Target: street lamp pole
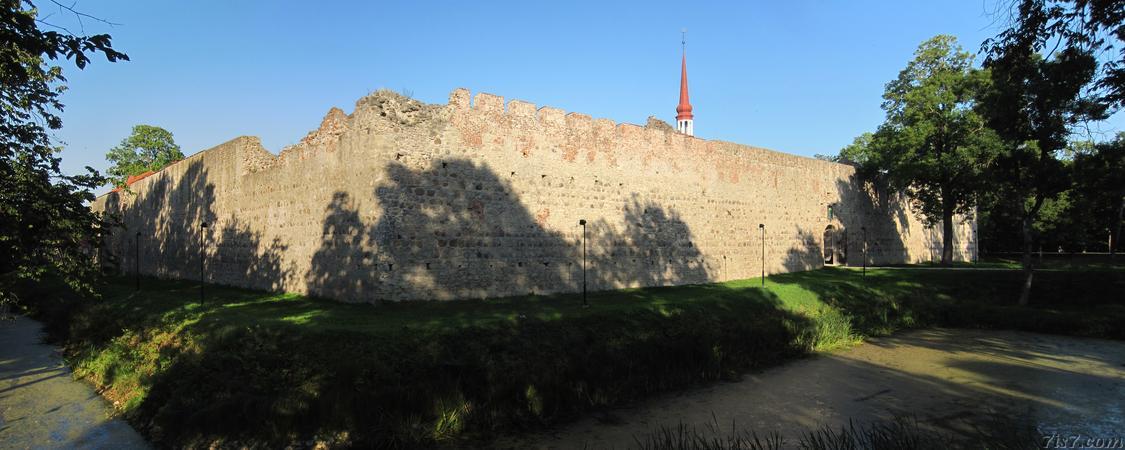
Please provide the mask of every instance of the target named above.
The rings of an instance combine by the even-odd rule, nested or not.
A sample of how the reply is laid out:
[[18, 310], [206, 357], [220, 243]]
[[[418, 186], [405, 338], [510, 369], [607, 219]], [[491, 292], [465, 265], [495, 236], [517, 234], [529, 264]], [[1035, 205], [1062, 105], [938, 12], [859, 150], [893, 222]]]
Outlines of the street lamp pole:
[[586, 221], [585, 219], [580, 219], [579, 223], [582, 227], [582, 264], [583, 284], [582, 299], [584, 308], [588, 307], [587, 292], [587, 284], [586, 261], [587, 256], [586, 241], [587, 236]]
[[205, 277], [205, 270], [204, 266], [205, 256], [205, 233], [208, 227], [208, 223], [204, 221], [201, 223], [200, 240], [200, 303], [203, 304], [205, 299], [204, 293]]
[[867, 251], [867, 247], [866, 226], [861, 227], [863, 237], [863, 249], [862, 253], [863, 257], [862, 268], [862, 275], [864, 278], [866, 273]]
[[759, 228], [761, 232], [761, 239], [762, 249], [761, 256], [762, 260], [761, 273], [761, 286], [764, 287], [765, 285], [765, 251], [764, 228], [764, 224], [759, 223]]
[[138, 231], [135, 235], [135, 287], [138, 292], [140, 289], [140, 283], [139, 260], [139, 241], [141, 237], [141, 233]]

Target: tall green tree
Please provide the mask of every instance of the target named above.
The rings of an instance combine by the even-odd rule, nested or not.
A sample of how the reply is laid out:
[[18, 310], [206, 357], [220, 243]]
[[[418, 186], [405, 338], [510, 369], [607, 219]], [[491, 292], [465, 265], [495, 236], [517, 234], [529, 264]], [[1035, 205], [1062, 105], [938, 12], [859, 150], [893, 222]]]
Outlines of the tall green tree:
[[[1110, 171], [1098, 167], [1106, 161], [1096, 162], [1095, 156], [1099, 156], [1099, 150], [1113, 143], [1098, 143], [1087, 140], [1070, 141], [1060, 154], [1062, 172], [1069, 174], [1070, 184], [1061, 192], [1044, 200], [1040, 214], [1032, 225], [1036, 241], [1036, 250], [1052, 252], [1058, 250], [1073, 252], [1095, 251], [1107, 248], [1107, 230], [1112, 228], [1109, 218], [1117, 215], [1116, 202], [1109, 193], [1114, 190], [1102, 182]], [[980, 241], [991, 251], [1020, 252], [1023, 246], [1021, 212], [1015, 207], [1022, 203], [1001, 198], [997, 195], [986, 195], [981, 204], [979, 221]]]
[[1044, 205], [1071, 186], [1068, 168], [1062, 159], [1073, 127], [1082, 122], [1105, 118], [1105, 104], [1090, 96], [1087, 88], [1094, 82], [1097, 65], [1095, 58], [1088, 52], [1075, 48], [1066, 48], [1047, 60], [1027, 47], [1013, 47], [989, 56], [985, 63], [991, 74], [991, 84], [979, 107], [989, 124], [1003, 140], [1005, 147], [990, 170], [993, 192], [999, 200], [999, 205], [1012, 209], [1019, 218], [1023, 244], [1022, 264], [1025, 275], [1019, 301], [1022, 306], [1027, 304], [1034, 275], [1032, 254], [1035, 248], [1036, 226]]
[[96, 272], [90, 248], [100, 241], [102, 218], [90, 211], [87, 202], [93, 199], [92, 189], [104, 183], [104, 178], [91, 168], [81, 175], [66, 175], [60, 171], [58, 149], [47, 132], [63, 125], [57, 114], [64, 108], [58, 99], [66, 86], [62, 71], [54, 62], [68, 60], [81, 69], [91, 62], [90, 55], [101, 54], [109, 61], [128, 60], [127, 55], [112, 49], [110, 35], [76, 36], [63, 31], [41, 30], [40, 25], [49, 26], [39, 18], [34, 4], [30, 1], [0, 0], [0, 256], [0, 303], [13, 300], [13, 285], [27, 279], [36, 279], [51, 271], [76, 288], [89, 287], [90, 276]]
[[[990, 123], [997, 127], [1008, 143], [1006, 155], [998, 166], [998, 176], [1004, 188], [1000, 190], [1011, 206], [1018, 210], [1024, 242], [1023, 263], [1025, 278], [1019, 302], [1026, 305], [1034, 276], [1031, 254], [1034, 238], [1033, 225], [1043, 204], [1066, 184], [1058, 159], [1059, 143], [1076, 122], [1103, 119], [1107, 108], [1125, 106], [1125, 0], [1013, 0], [1014, 11], [1009, 28], [981, 45], [989, 53], [984, 65], [992, 67], [997, 88], [989, 103]], [[1100, 65], [1095, 55], [1116, 55], [1116, 59], [1106, 57]]]
[[914, 211], [930, 224], [942, 223], [942, 264], [952, 263], [955, 216], [972, 214], [980, 191], [984, 185], [984, 171], [997, 151], [996, 138], [975, 109], [977, 96], [988, 83], [987, 73], [974, 68], [973, 55], [963, 50], [953, 36], [939, 35], [924, 42], [918, 47], [914, 58], [898, 76], [886, 86], [883, 106], [887, 118], [872, 137], [858, 137], [856, 142], [844, 150], [850, 159], [865, 161], [863, 172], [869, 176], [881, 175], [891, 188], [904, 191], [913, 199]]
[[1114, 257], [1119, 249], [1125, 212], [1125, 133], [1119, 133], [1115, 140], [1094, 144], [1092, 152], [1077, 154], [1074, 160], [1074, 192], [1078, 198], [1082, 214], [1089, 221], [1085, 224], [1086, 234], [1108, 234], [1108, 252]]
[[123, 186], [128, 177], [141, 174], [147, 171], [157, 171], [176, 161], [185, 158], [180, 148], [174, 141], [172, 133], [160, 127], [142, 124], [133, 127], [131, 135], [124, 139], [120, 144], [109, 151], [105, 158], [112, 164], [108, 171], [110, 181], [116, 186]]

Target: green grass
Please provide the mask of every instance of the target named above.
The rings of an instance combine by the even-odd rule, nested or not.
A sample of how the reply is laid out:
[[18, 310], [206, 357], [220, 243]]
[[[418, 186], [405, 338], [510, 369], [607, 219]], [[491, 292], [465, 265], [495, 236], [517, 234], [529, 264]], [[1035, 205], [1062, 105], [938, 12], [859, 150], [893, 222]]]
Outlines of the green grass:
[[1021, 278], [1017, 271], [954, 271], [908, 268], [867, 270], [835, 269], [771, 276], [763, 289], [756, 279], [704, 285], [594, 293], [585, 309], [578, 295], [538, 296], [494, 300], [357, 305], [208, 285], [206, 302], [200, 303], [197, 283], [146, 279], [138, 293], [129, 279], [110, 279], [98, 301], [69, 298], [64, 293], [41, 290], [40, 314], [54, 337], [65, 343], [76, 372], [98, 386], [106, 397], [119, 402], [124, 416], [159, 446], [203, 445], [212, 443], [281, 445], [311, 439], [362, 446], [404, 447], [481, 442], [498, 432], [513, 432], [565, 421], [588, 411], [620, 405], [658, 393], [737, 376], [815, 351], [849, 345], [861, 338], [913, 327], [940, 326], [1002, 328], [1125, 339], [1124, 271], [1043, 271], [1037, 277], [1030, 307], [1013, 306]]
[[650, 289], [635, 289], [590, 293], [588, 307], [583, 307], [580, 295], [529, 296], [484, 300], [387, 303], [376, 305], [343, 303], [291, 294], [275, 294], [218, 286], [207, 286], [205, 301], [199, 300], [199, 284], [191, 282], [144, 279], [141, 292], [136, 291], [132, 280], [112, 279], [102, 291], [106, 301], [98, 306], [109, 315], [147, 322], [178, 323], [197, 328], [248, 325], [298, 325], [308, 331], [341, 331], [376, 334], [405, 330], [430, 332], [469, 327], [506, 327], [524, 320], [554, 321], [621, 313], [642, 309], [667, 315], [674, 314], [686, 306], [722, 303], [737, 300], [774, 306], [778, 304], [793, 310], [813, 310], [824, 307], [814, 293], [794, 284], [771, 284], [764, 292], [758, 289], [760, 279], [734, 281], [725, 283]]
[[[1033, 253], [1033, 265], [1038, 270], [1094, 271], [1114, 271], [1125, 270], [1125, 254], [1111, 258], [1106, 254], [1083, 254], [1053, 253], [1045, 252], [1041, 257], [1039, 253]], [[1003, 254], [1001, 255], [986, 255], [976, 262], [953, 262], [950, 267], [963, 268], [1011, 269], [1017, 270], [1022, 268], [1021, 256], [1017, 254]], [[941, 267], [940, 263], [928, 262], [915, 265], [919, 267]]]

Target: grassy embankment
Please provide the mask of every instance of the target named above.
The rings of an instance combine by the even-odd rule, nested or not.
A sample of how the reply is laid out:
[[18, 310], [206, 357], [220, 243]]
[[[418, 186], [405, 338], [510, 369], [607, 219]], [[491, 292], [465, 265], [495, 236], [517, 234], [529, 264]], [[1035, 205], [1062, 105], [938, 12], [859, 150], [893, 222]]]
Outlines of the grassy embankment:
[[764, 290], [757, 279], [708, 285], [616, 291], [591, 295], [589, 308], [582, 308], [580, 296], [569, 295], [439, 303], [351, 305], [284, 294], [273, 294], [210, 286], [206, 303], [200, 303], [196, 283], [143, 279], [143, 290], [135, 292], [131, 280], [117, 279], [105, 286], [101, 301], [64, 300], [57, 294], [38, 311], [56, 338], [67, 345], [69, 358], [78, 373], [96, 385], [140, 431], [162, 447], [216, 442], [278, 444], [318, 440], [367, 446], [414, 446], [485, 438], [497, 431], [515, 431], [567, 420], [578, 414], [709, 381], [727, 379], [816, 350], [846, 345], [866, 336], [887, 334], [898, 329], [929, 326], [988, 327], [1125, 339], [1125, 270], [1043, 271], [1037, 277], [1031, 307], [1013, 306], [1020, 279], [1018, 272], [912, 269], [869, 269], [865, 278], [856, 270], [828, 269], [769, 277]]

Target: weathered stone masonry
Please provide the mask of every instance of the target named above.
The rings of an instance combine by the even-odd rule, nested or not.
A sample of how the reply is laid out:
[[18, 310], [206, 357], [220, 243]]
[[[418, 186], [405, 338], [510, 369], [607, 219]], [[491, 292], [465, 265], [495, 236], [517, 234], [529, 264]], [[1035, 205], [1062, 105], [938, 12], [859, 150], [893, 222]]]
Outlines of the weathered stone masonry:
[[[122, 190], [99, 197], [93, 208], [119, 214], [125, 226], [112, 234], [103, 250], [122, 272], [198, 280], [201, 251], [208, 281], [252, 288], [296, 292], [353, 301], [476, 298], [581, 290], [581, 219], [586, 219], [590, 289], [714, 282], [759, 276], [762, 262], [762, 236], [757, 224], [765, 224], [765, 265], [769, 274], [822, 267], [826, 235], [836, 263], [860, 265], [862, 226], [867, 228], [869, 264], [925, 261], [940, 255], [940, 234], [918, 221], [901, 198], [872, 194], [855, 180], [853, 167], [725, 142], [702, 140], [657, 127], [622, 124], [481, 93], [470, 101], [469, 91], [457, 89], [445, 105], [428, 105], [381, 91], [359, 100], [352, 115], [331, 109], [319, 129], [274, 157], [253, 137], [241, 137], [192, 156]], [[956, 256], [962, 260], [976, 257], [975, 222], [967, 221], [957, 227]]]

